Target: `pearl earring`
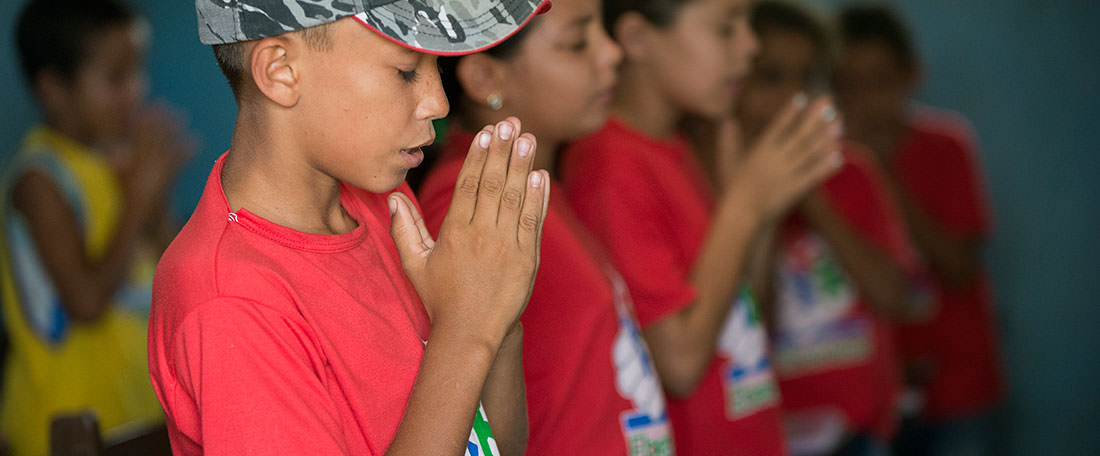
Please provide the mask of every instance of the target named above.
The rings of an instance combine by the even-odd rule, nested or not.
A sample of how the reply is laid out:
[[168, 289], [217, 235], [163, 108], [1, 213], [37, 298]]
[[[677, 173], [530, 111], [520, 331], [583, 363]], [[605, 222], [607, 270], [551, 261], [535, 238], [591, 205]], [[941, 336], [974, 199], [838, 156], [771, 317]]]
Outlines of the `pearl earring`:
[[503, 105], [503, 96], [498, 92], [493, 92], [487, 96], [486, 101], [490, 108], [494, 111], [500, 110]]

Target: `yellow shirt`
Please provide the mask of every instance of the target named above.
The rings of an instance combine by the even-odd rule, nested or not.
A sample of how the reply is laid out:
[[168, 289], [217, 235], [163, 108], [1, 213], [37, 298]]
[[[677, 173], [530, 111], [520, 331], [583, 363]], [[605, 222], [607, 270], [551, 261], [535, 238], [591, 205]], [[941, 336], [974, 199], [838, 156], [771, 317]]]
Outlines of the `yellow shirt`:
[[121, 216], [122, 191], [116, 175], [103, 156], [46, 128], [38, 127], [28, 133], [18, 154], [3, 178], [4, 199], [0, 204], [0, 288], [4, 329], [10, 341], [0, 405], [0, 428], [10, 443], [14, 456], [48, 454], [48, 425], [54, 414], [94, 409], [106, 437], [125, 431], [128, 426], [144, 426], [164, 419], [152, 389], [147, 372], [146, 343], [147, 321], [154, 260], [150, 257], [136, 260], [131, 279], [121, 287], [111, 307], [98, 321], [83, 324], [69, 319], [40, 260], [23, 216], [12, 208], [10, 190], [16, 178], [28, 171], [39, 171], [52, 178], [66, 198], [80, 225], [87, 258], [94, 260], [105, 254]]

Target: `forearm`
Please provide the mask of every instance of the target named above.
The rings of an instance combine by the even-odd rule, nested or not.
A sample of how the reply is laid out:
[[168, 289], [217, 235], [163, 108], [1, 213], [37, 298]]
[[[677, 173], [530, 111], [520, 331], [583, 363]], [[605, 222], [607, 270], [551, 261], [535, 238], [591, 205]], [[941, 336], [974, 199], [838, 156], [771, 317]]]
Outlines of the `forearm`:
[[719, 203], [713, 221], [700, 249], [700, 255], [693, 268], [690, 280], [697, 293], [697, 299], [678, 312], [650, 326], [643, 333], [652, 350], [655, 364], [668, 391], [674, 395], [686, 395], [691, 393], [713, 358], [718, 337], [749, 267], [752, 245], [762, 219], [754, 208], [751, 191], [732, 189]]
[[[129, 278], [137, 246], [142, 240], [143, 223], [141, 219], [136, 219], [125, 209], [109, 245], [102, 257], [84, 268], [84, 276], [92, 281], [87, 288], [74, 290], [73, 302], [84, 302], [79, 305], [83, 319], [92, 320], [96, 319], [111, 305], [112, 299], [122, 284]], [[86, 295], [83, 297], [76, 296], [82, 293]]]
[[63, 308], [74, 321], [93, 321], [99, 318], [108, 307], [120, 284], [127, 278], [135, 244], [143, 222], [124, 209], [107, 245], [96, 258], [90, 258], [83, 234], [79, 228], [81, 224], [56, 187], [48, 178], [36, 173], [29, 173], [18, 180], [13, 193], [14, 208], [24, 216], [29, 226], [35, 246], [51, 281], [57, 289]]
[[528, 423], [525, 386], [522, 358], [523, 336], [522, 324], [517, 323], [505, 339], [489, 372], [481, 397], [491, 427], [502, 455], [521, 455], [525, 452], [528, 435]]
[[777, 241], [779, 229], [778, 224], [773, 222], [762, 228], [755, 241], [753, 264], [750, 279], [754, 292], [759, 313], [764, 325], [770, 331], [774, 329], [777, 320], [775, 282], [775, 269], [777, 250]]
[[979, 267], [978, 241], [951, 235], [921, 209], [909, 203], [902, 203], [903, 210], [911, 236], [931, 270], [949, 285], [957, 287], [967, 284], [973, 281]]
[[873, 310], [884, 317], [901, 320], [905, 318], [907, 295], [907, 283], [902, 266], [891, 260], [889, 256], [865, 240], [845, 221], [836, 212], [820, 194], [813, 194], [803, 207], [803, 213], [814, 227], [824, 236], [841, 265], [851, 277], [860, 293], [866, 297]]
[[151, 218], [150, 223], [145, 226], [144, 233], [154, 253], [158, 256], [164, 252], [174, 239], [181, 227], [179, 220], [168, 211], [167, 206], [157, 211], [155, 216]]
[[434, 327], [431, 338], [426, 347], [417, 379], [413, 387], [406, 411], [391, 445], [387, 451], [387, 455], [460, 455], [464, 453], [482, 391], [499, 347], [465, 336], [462, 332]]

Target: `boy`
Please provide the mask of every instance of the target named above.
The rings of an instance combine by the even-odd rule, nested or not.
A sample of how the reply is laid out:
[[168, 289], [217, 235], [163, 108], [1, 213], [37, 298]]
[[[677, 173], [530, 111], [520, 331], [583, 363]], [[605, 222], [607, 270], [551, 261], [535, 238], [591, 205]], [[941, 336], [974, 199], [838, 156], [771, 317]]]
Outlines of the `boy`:
[[[531, 172], [532, 147], [520, 154], [512, 149], [520, 133], [515, 118], [491, 126], [471, 145], [450, 210], [437, 241], [429, 237], [403, 177], [424, 158], [420, 149], [434, 140], [431, 122], [448, 112], [433, 54], [463, 54], [490, 46], [513, 33], [543, 7], [531, 1], [452, 2], [430, 7], [420, 2], [314, 4], [296, 1], [218, 3], [199, 0], [196, 4], [202, 41], [211, 45], [240, 106], [231, 149], [216, 162], [197, 209], [158, 267], [150, 328], [150, 368], [157, 394], [167, 411], [171, 441], [176, 454], [463, 454], [521, 454], [527, 430], [521, 364], [522, 326], [516, 323], [524, 308], [538, 262], [538, 245], [548, 192], [545, 171]], [[492, 418], [496, 439], [487, 427], [486, 416]]]
[[145, 108], [145, 77], [143, 65], [149, 26], [133, 11], [113, 0], [27, 2], [18, 17], [16, 41], [22, 72], [43, 114], [43, 124], [28, 131], [18, 152], [2, 180], [0, 255], [4, 331], [11, 342], [3, 372], [2, 433], [10, 437], [13, 455], [46, 455], [50, 421], [56, 413], [87, 409], [95, 411], [108, 439], [127, 424], [156, 425], [163, 418], [145, 371], [145, 341], [154, 261], [170, 238], [166, 199], [175, 174], [193, 151], [175, 119], [162, 108]]
[[908, 100], [919, 79], [919, 62], [907, 29], [899, 17], [887, 8], [867, 6], [846, 8], [839, 16], [842, 51], [835, 78], [838, 98], [849, 122], [851, 136], [869, 146], [884, 166], [887, 186], [896, 197], [906, 226], [931, 275], [934, 312], [929, 321], [901, 327], [900, 343], [910, 385], [924, 394], [924, 406], [915, 432], [925, 447], [900, 448], [907, 454], [992, 454], [992, 412], [1003, 395], [1003, 381], [998, 357], [990, 285], [981, 261], [980, 248], [990, 231], [991, 223], [971, 129], [959, 115], [944, 115], [927, 108], [914, 109]]

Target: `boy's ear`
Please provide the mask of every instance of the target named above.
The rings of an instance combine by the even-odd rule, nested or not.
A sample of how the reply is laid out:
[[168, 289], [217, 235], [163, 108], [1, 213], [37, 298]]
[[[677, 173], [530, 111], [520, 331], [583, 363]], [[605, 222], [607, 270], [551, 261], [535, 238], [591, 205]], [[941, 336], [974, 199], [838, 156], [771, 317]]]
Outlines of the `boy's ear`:
[[625, 13], [613, 24], [612, 35], [613, 39], [618, 42], [624, 53], [624, 59], [636, 61], [645, 57], [648, 52], [648, 43], [653, 27], [641, 14], [635, 11]]
[[488, 105], [487, 98], [494, 93], [500, 94], [505, 88], [506, 71], [501, 62], [483, 53], [476, 53], [464, 57], [459, 60], [455, 68], [456, 76], [464, 92], [473, 102], [483, 105]]
[[282, 36], [260, 39], [252, 48], [249, 54], [249, 66], [252, 78], [259, 91], [270, 100], [281, 106], [289, 108], [297, 104], [300, 97], [299, 88], [298, 53], [299, 43]]

